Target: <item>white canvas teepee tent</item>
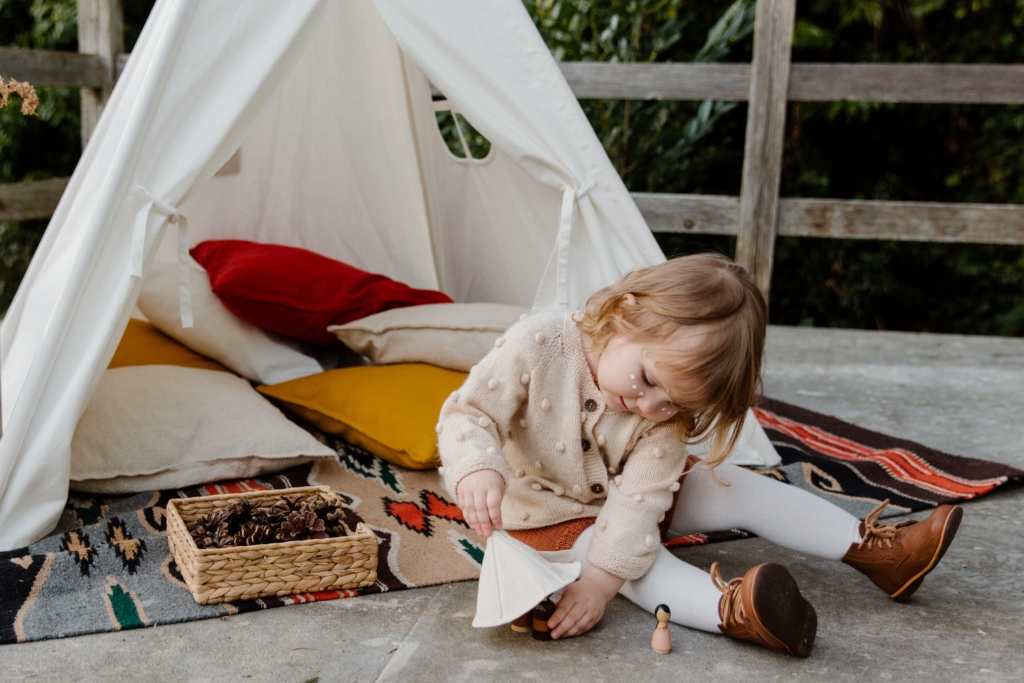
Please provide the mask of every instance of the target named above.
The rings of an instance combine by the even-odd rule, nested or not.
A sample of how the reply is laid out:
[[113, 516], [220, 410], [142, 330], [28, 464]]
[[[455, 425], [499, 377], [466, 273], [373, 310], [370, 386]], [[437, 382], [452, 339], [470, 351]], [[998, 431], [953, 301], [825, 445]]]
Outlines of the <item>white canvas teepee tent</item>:
[[[632, 269], [664, 258], [519, 0], [288, 0], [159, 0], [56, 212], [3, 325], [1, 335], [3, 428], [0, 444], [0, 551], [28, 543], [54, 527], [68, 493], [70, 439], [122, 333], [150, 264], [158, 257], [168, 224], [177, 226], [166, 241], [170, 257], [205, 239], [234, 238], [299, 246], [420, 287], [440, 288], [458, 301], [487, 301], [531, 305], [537, 310], [575, 308], [591, 292]], [[429, 82], [492, 143], [486, 159], [455, 159], [439, 135]], [[213, 177], [240, 148], [240, 172]], [[188, 313], [187, 288], [182, 288], [183, 312]]]

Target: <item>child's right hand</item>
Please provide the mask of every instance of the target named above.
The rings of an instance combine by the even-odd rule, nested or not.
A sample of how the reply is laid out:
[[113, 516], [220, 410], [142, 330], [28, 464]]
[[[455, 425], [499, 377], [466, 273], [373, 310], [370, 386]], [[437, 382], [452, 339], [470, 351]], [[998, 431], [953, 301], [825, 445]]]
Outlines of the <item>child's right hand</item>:
[[505, 486], [503, 477], [494, 470], [480, 470], [464, 477], [459, 483], [456, 491], [458, 502], [467, 523], [478, 534], [485, 537], [489, 536], [493, 531], [502, 529], [501, 512], [501, 504]]

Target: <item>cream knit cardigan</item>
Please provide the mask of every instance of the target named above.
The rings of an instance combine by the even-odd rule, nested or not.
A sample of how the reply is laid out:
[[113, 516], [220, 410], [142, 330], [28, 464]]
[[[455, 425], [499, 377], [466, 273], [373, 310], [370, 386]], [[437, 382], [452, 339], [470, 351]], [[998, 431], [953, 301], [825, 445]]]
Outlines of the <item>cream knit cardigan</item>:
[[653, 562], [659, 541], [658, 524], [670, 506], [686, 461], [686, 452], [672, 425], [655, 423], [632, 413], [608, 411], [592, 378], [583, 350], [581, 335], [570, 313], [546, 313], [526, 317], [495, 342], [495, 348], [471, 371], [464, 385], [444, 403], [437, 428], [443, 476], [447, 489], [454, 495], [462, 478], [482, 469], [493, 469], [505, 479], [506, 490], [502, 505], [503, 527], [511, 530], [537, 528], [578, 518], [598, 517], [587, 561], [625, 580], [636, 579], [645, 574]]

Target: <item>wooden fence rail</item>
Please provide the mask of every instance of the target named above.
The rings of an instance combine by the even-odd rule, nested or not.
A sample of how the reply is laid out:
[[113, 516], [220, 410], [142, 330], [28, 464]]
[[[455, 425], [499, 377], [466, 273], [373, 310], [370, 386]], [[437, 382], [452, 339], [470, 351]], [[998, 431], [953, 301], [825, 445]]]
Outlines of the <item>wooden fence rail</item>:
[[39, 50], [0, 47], [0, 73], [6, 77], [29, 82], [37, 86], [74, 87], [96, 88], [103, 83], [105, 68], [99, 56], [65, 51]]
[[[969, 204], [820, 199], [780, 198], [779, 205], [778, 236], [910, 241], [1024, 244], [1024, 205]], [[740, 201], [738, 197], [708, 195], [633, 193], [633, 198], [653, 232], [737, 235]]]
[[[909, 103], [1024, 104], [1024, 65], [883, 64], [789, 63], [795, 0], [758, 0], [753, 64], [561, 63], [561, 69], [578, 99], [692, 100], [750, 101], [740, 197], [633, 193], [634, 198], [653, 232], [737, 235], [737, 259], [752, 271], [766, 295], [770, 278], [775, 235], [810, 237], [1024, 244], [1024, 206], [779, 198], [778, 193], [786, 101], [855, 101]], [[0, 48], [0, 74], [39, 85], [79, 87], [92, 91], [83, 101], [83, 127], [96, 120], [84, 108], [89, 105], [97, 114], [129, 55], [120, 54], [120, 0], [79, 0], [80, 32], [91, 32], [82, 49], [95, 54]], [[68, 179], [0, 186], [0, 221], [50, 217]]]
[[[792, 101], [849, 101], [909, 103], [1013, 104], [1024, 103], [1024, 65], [898, 64], [797, 63], [792, 63], [787, 100]], [[691, 100], [747, 101], [749, 97], [751, 64], [705, 64], [564, 62], [559, 66], [576, 96], [581, 99]]]
[[[1024, 104], [1024, 65], [798, 63], [792, 63], [788, 101], [851, 101], [905, 103]], [[581, 99], [692, 100], [748, 101], [751, 66], [747, 64], [634, 63], [563, 62], [560, 67], [575, 95]], [[103, 61], [96, 55], [69, 52], [0, 47], [0, 73], [38, 85], [98, 88], [102, 86], [105, 72]], [[116, 75], [120, 74], [129, 56], [121, 53], [116, 60]]]

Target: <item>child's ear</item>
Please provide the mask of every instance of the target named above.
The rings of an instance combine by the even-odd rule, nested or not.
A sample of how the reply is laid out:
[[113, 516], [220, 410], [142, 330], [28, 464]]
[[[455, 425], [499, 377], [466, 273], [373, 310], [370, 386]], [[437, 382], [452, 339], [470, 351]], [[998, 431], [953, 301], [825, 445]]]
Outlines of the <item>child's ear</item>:
[[632, 320], [634, 314], [639, 304], [637, 299], [633, 293], [626, 293], [620, 297], [615, 313], [617, 317], [619, 317], [627, 321]]

